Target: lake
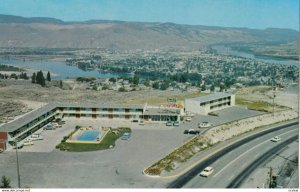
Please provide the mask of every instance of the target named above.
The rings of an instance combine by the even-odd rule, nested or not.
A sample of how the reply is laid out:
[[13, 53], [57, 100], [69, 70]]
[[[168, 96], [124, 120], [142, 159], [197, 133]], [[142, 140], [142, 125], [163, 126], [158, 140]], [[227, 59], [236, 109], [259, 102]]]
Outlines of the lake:
[[298, 66], [299, 64], [299, 62], [298, 61], [290, 60], [285, 60], [266, 58], [258, 57], [250, 53], [242, 52], [230, 49], [231, 48], [221, 45], [214, 45], [216, 46], [212, 46], [212, 49], [216, 51], [217, 51], [218, 54], [229, 55], [241, 57], [252, 59], [254, 59], [258, 61], [275, 64], [279, 64], [291, 66]]
[[81, 77], [93, 77], [104, 78], [117, 77], [120, 75], [108, 73], [100, 73], [97, 71], [84, 71], [80, 69], [76, 66], [70, 66], [65, 64], [67, 63], [60, 61], [43, 61], [45, 60], [39, 61], [31, 61], [15, 60], [11, 60], [13, 59], [8, 60], [1, 58], [0, 59], [0, 64], [7, 64], [16, 66], [22, 68], [28, 68], [36, 70], [49, 71], [51, 71], [49, 72], [57, 75], [52, 75], [53, 80], [54, 79], [63, 79], [68, 77], [72, 78]]

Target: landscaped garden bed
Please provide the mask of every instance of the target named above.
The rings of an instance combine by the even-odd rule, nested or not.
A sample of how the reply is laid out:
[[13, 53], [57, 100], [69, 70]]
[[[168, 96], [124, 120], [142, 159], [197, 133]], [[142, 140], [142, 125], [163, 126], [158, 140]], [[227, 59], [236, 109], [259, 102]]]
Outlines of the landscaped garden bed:
[[113, 148], [115, 145], [116, 140], [120, 138], [125, 132], [127, 132], [131, 133], [131, 129], [126, 127], [112, 128], [107, 128], [109, 129], [107, 133], [104, 137], [99, 144], [83, 143], [68, 143], [66, 142], [71, 135], [79, 129], [82, 127], [80, 126], [76, 126], [75, 130], [70, 133], [69, 135], [64, 137], [60, 144], [57, 145], [56, 148], [61, 150], [64, 151], [80, 152], [89, 151], [103, 150], [111, 148]]

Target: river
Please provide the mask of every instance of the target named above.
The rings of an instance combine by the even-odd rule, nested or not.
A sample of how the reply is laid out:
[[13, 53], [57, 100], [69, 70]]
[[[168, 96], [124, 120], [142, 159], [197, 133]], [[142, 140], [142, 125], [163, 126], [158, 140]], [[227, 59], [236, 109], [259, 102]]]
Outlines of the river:
[[47, 61], [43, 60], [35, 61], [30, 61], [16, 60], [12, 59], [8, 60], [1, 58], [0, 59], [0, 64], [6, 64], [15, 66], [26, 69], [27, 68], [35, 70], [50, 71], [50, 73], [53, 73], [52, 78], [55, 79], [62, 79], [70, 77], [70, 78], [83, 77], [94, 77], [103, 78], [118, 77], [118, 75], [117, 74], [105, 73], [101, 73], [97, 71], [93, 70], [94, 71], [84, 71], [80, 69], [76, 66], [70, 66], [65, 64], [67, 63], [60, 61]]
[[255, 60], [264, 62], [274, 64], [279, 64], [291, 66], [299, 66], [299, 62], [298, 61], [290, 60], [282, 60], [278, 59], [266, 58], [258, 57], [250, 53], [242, 52], [231, 49], [228, 47], [221, 45], [216, 45], [212, 46], [213, 51], [214, 50], [217, 51], [218, 54], [229, 55], [242, 57], [251, 59], [255, 59]]

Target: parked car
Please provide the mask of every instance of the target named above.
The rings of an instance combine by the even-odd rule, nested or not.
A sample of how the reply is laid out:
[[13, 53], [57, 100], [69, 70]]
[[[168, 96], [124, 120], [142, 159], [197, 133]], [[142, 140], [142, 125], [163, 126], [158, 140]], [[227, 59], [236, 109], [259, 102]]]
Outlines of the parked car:
[[191, 132], [195, 131], [195, 129], [190, 129], [187, 131]]
[[213, 167], [206, 167], [201, 173], [200, 171], [200, 176], [207, 177], [212, 174], [214, 170]]
[[59, 121], [58, 124], [58, 125], [62, 125], [66, 123], [66, 122], [62, 120], [63, 121]]
[[56, 128], [59, 126], [58, 123], [54, 122], [52, 122], [51, 125]]
[[197, 130], [193, 130], [195, 131], [189, 131], [189, 134], [199, 134], [201, 132]]
[[200, 131], [193, 129], [188, 129], [190, 130], [186, 130], [185, 129], [184, 134], [199, 134], [200, 132]]
[[207, 122], [202, 122], [198, 124], [198, 127], [201, 128], [207, 128], [212, 126], [214, 124]]
[[24, 146], [27, 146], [34, 145], [33, 141], [30, 139], [25, 139], [24, 142]]
[[43, 136], [39, 133], [35, 133], [31, 135], [31, 139], [32, 141], [39, 140], [43, 140]]
[[179, 126], [179, 122], [178, 121], [174, 121], [173, 124], [173, 126]]
[[167, 121], [166, 124], [166, 126], [173, 126], [173, 122], [171, 121]]
[[44, 126], [43, 130], [54, 130], [57, 128], [55, 127], [51, 124], [46, 124], [48, 125]]
[[139, 125], [144, 125], [144, 121], [142, 120], [140, 120], [139, 123]]
[[190, 117], [186, 117], [186, 121], [191, 121], [193, 119]]
[[282, 139], [278, 136], [276, 136], [272, 138], [271, 141], [276, 142], [280, 141]]
[[121, 140], [128, 140], [130, 138], [131, 134], [132, 133], [126, 132], [122, 135]]

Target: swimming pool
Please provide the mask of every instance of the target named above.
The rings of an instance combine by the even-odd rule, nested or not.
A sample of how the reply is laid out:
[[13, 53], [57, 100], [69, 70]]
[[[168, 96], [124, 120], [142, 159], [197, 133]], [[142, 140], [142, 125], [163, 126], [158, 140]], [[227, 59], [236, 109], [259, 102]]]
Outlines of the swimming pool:
[[102, 134], [101, 131], [97, 130], [87, 130], [83, 131], [76, 136], [76, 140], [83, 141], [96, 141], [98, 137], [99, 138], [100, 138]]

